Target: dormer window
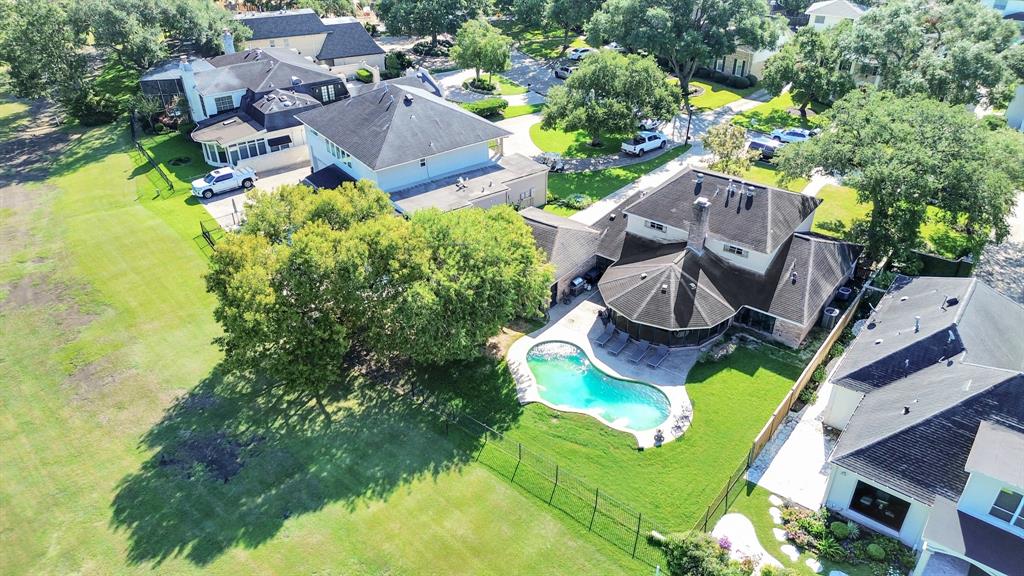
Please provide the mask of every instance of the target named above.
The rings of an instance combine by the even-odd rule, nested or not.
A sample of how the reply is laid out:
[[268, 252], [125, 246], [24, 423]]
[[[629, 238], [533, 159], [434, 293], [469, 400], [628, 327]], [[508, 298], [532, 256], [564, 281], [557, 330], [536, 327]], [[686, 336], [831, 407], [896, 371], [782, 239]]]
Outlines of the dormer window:
[[646, 220], [645, 223], [645, 227], [661, 232], [665, 232], [666, 228], [663, 224], [654, 221]]
[[740, 247], [734, 245], [726, 244], [724, 247], [725, 252], [739, 256], [745, 257], [748, 255], [748, 251]]
[[1011, 524], [1019, 528], [1024, 529], [1024, 495], [1021, 494], [1008, 488], [1004, 488], [998, 494], [990, 510], [989, 514], [1001, 520]]

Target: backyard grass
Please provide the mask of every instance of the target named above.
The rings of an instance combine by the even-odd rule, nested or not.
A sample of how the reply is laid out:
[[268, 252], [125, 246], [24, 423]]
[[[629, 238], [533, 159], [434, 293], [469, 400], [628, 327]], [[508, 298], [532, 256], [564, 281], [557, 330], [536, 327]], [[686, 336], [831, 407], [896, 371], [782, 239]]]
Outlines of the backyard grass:
[[124, 113], [131, 109], [134, 96], [139, 93], [139, 72], [124, 67], [115, 59], [111, 58], [104, 64], [96, 78], [96, 93], [110, 95], [118, 102], [119, 113]]
[[[671, 161], [689, 150], [690, 145], [681, 145], [666, 151], [657, 157], [643, 162], [627, 166], [585, 172], [565, 173], [550, 173], [548, 181], [548, 195], [556, 198], [568, 198], [579, 194], [591, 201], [596, 201], [635, 181], [639, 178]], [[550, 204], [544, 210], [565, 216], [571, 215], [577, 211]]]
[[29, 108], [27, 104], [19, 100], [7, 99], [2, 99], [0, 102], [0, 130], [0, 139], [5, 139], [16, 132], [26, 127], [29, 117]]
[[740, 175], [741, 178], [768, 186], [796, 192], [801, 192], [808, 184], [809, 180], [802, 178], [795, 178], [783, 183], [780, 171], [774, 166], [768, 163], [757, 161], [747, 171]]
[[592, 146], [590, 137], [585, 131], [579, 131], [567, 132], [558, 128], [546, 129], [539, 122], [530, 127], [529, 133], [534, 144], [543, 151], [557, 153], [567, 158], [580, 158], [602, 156], [617, 153], [620, 149], [621, 143], [630, 135], [603, 135], [599, 146]]
[[60, 155], [51, 180], [11, 197], [11, 211], [0, 222], [0, 243], [12, 237], [31, 248], [33, 259], [12, 259], [10, 250], [0, 250], [0, 277], [18, 283], [3, 287], [0, 305], [0, 404], [0, 451], [3, 455], [0, 574], [414, 574], [595, 573], [621, 575], [641, 572], [633, 561], [467, 457], [464, 447], [446, 440], [404, 402], [389, 402], [369, 392], [329, 404], [336, 418], [328, 427], [305, 402], [272, 402], [251, 397], [251, 382], [224, 375], [218, 364], [222, 354], [210, 341], [220, 333], [202, 277], [208, 264], [194, 240], [206, 211], [189, 196], [156, 201], [134, 157], [123, 124], [94, 130]]
[[[729, 512], [742, 514], [750, 520], [754, 527], [758, 540], [768, 553], [785, 566], [804, 576], [814, 576], [818, 574], [829, 574], [836, 569], [850, 576], [872, 576], [871, 565], [852, 565], [844, 563], [835, 563], [818, 559], [816, 554], [809, 550], [803, 550], [795, 562], [781, 552], [781, 546], [788, 542], [780, 542], [774, 537], [772, 529], [781, 527], [774, 524], [768, 509], [773, 506], [768, 499], [771, 492], [751, 482], [739, 482], [730, 499], [735, 496], [735, 502], [730, 505]], [[805, 562], [812, 559], [822, 562], [823, 568], [822, 572], [815, 572]]]
[[[189, 139], [187, 134], [175, 131], [171, 131], [164, 134], [140, 137], [140, 143], [143, 147], [154, 159], [170, 180], [176, 192], [182, 192], [191, 190], [191, 181], [210, 171], [213, 167], [207, 164], [203, 156], [201, 147]], [[152, 183], [161, 187], [167, 186], [153, 169], [145, 173]]]
[[778, 128], [792, 127], [813, 128], [819, 126], [822, 120], [816, 115], [825, 111], [828, 107], [817, 103], [812, 103], [809, 107], [809, 119], [804, 121], [796, 110], [792, 114], [789, 110], [797, 108], [788, 92], [780, 95], [765, 103], [737, 115], [733, 118], [732, 123], [748, 129], [766, 133]]
[[632, 506], [667, 531], [689, 530], [703, 516], [707, 507], [745, 459], [753, 440], [800, 372], [801, 366], [785, 362], [760, 350], [742, 347], [720, 362], [699, 364], [692, 369], [687, 379], [687, 390], [694, 407], [694, 421], [684, 437], [658, 448], [637, 452], [634, 436], [610, 429], [589, 416], [557, 412], [539, 404], [530, 404], [506, 436], [546, 453], [567, 470]]
[[[689, 101], [692, 107], [698, 110], [712, 110], [720, 108], [741, 99], [749, 96], [759, 89], [755, 87], [743, 89], [738, 89], [708, 81], [691, 81], [689, 85], [703, 89], [703, 91], [700, 95], [691, 97]], [[677, 84], [679, 80], [673, 78]]]
[[[816, 196], [824, 201], [816, 211], [813, 231], [845, 239], [850, 239], [850, 231], [855, 222], [869, 217], [872, 207], [871, 203], [858, 203], [856, 190], [847, 186], [827, 185]], [[951, 228], [941, 220], [942, 211], [933, 206], [926, 206], [925, 220], [920, 229], [921, 250], [951, 259], [958, 258], [971, 248], [971, 242], [967, 235]]]

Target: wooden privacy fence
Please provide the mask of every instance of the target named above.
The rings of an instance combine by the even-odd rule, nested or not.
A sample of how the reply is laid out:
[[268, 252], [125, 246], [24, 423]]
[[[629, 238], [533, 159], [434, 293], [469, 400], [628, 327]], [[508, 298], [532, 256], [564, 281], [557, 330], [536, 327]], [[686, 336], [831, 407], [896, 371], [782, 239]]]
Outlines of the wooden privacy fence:
[[708, 531], [708, 527], [728, 510], [730, 499], [738, 486], [742, 487], [745, 483], [741, 482], [746, 472], [771, 440], [783, 422], [802, 391], [811, 380], [814, 372], [826, 359], [829, 352], [853, 317], [870, 285], [870, 278], [857, 294], [783, 399], [753, 441], [745, 461], [741, 462], [737, 471], [731, 476], [694, 527], [695, 530]]

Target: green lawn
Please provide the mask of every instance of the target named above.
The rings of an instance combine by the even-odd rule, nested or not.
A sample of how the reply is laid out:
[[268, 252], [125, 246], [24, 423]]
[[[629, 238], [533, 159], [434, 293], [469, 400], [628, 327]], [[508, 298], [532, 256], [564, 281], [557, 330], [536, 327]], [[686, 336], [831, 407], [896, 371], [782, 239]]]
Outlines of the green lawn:
[[759, 350], [742, 347], [719, 363], [698, 364], [687, 377], [687, 389], [694, 406], [694, 422], [682, 439], [670, 442], [660, 448], [638, 452], [632, 435], [614, 431], [588, 416], [557, 412], [538, 404], [529, 405], [507, 436], [546, 452], [574, 474], [580, 476], [650, 517], [663, 530], [673, 531], [690, 529], [704, 514], [707, 506], [745, 459], [753, 440], [801, 371], [800, 365], [786, 363]]
[[545, 104], [541, 103], [542, 104], [529, 104], [508, 106], [502, 113], [503, 118], [507, 119], [525, 115], [537, 113], [543, 110]]
[[[51, 180], [20, 195], [0, 222], [0, 242], [16, 237], [34, 258], [13, 257], [13, 250], [0, 250], [0, 278], [29, 284], [4, 286], [7, 300], [0, 302], [0, 404], [0, 451], [5, 457], [0, 483], [2, 549], [0, 571], [5, 574], [484, 574], [647, 573], [646, 569], [469, 458], [464, 446], [449, 441], [406, 402], [394, 402], [368, 391], [330, 404], [335, 420], [328, 427], [308, 403], [251, 396], [252, 382], [224, 375], [218, 364], [222, 354], [211, 341], [219, 332], [202, 277], [208, 264], [195, 239], [206, 211], [188, 195], [155, 200], [121, 123], [92, 131], [60, 156]], [[210, 475], [227, 469], [228, 483]]]
[[497, 89], [496, 93], [500, 95], [518, 95], [527, 93], [528, 89], [503, 76], [497, 75], [492, 77], [492, 80], [495, 84]]
[[691, 81], [689, 85], [703, 89], [703, 91], [700, 95], [691, 97], [690, 102], [691, 106], [698, 110], [712, 110], [717, 109], [736, 101], [749, 96], [759, 89], [755, 87], [743, 89], [738, 89], [708, 81]]
[[[547, 60], [558, 57], [562, 55], [563, 38], [562, 31], [554, 28], [540, 29], [529, 29], [520, 27], [510, 21], [499, 21], [494, 24], [505, 33], [514, 39], [516, 48], [534, 58]], [[569, 35], [569, 48], [588, 46], [583, 36], [577, 36]]]
[[20, 100], [8, 99], [4, 99], [0, 101], [0, 117], [3, 121], [0, 124], [0, 140], [5, 139], [16, 132], [26, 127], [29, 117], [29, 108], [27, 104]]
[[[548, 193], [557, 198], [566, 198], [579, 194], [596, 201], [635, 181], [642, 176], [656, 169], [683, 154], [689, 149], [689, 145], [675, 147], [652, 159], [632, 165], [593, 171], [570, 173], [550, 173], [548, 181]], [[544, 209], [554, 213], [567, 216], [576, 211], [550, 204]]]
[[111, 95], [119, 103], [119, 112], [123, 113], [131, 109], [133, 99], [139, 92], [139, 73], [123, 66], [114, 59], [109, 59], [100, 70], [96, 80], [97, 93]]
[[819, 573], [814, 572], [804, 561], [819, 558], [811, 551], [804, 549], [796, 561], [790, 560], [780, 549], [785, 542], [778, 542], [772, 533], [772, 529], [781, 527], [774, 524], [768, 511], [771, 505], [768, 499], [771, 492], [753, 483], [745, 483], [741, 481], [730, 497], [730, 502], [736, 498], [729, 508], [729, 512], [742, 514], [751, 520], [760, 543], [768, 553], [785, 566], [804, 576], [814, 576], [818, 574], [828, 574], [834, 570], [842, 571], [850, 576], [872, 576], [871, 565], [854, 565], [822, 561], [823, 571]]
[[[816, 211], [813, 231], [847, 239], [854, 222], [868, 218], [872, 207], [871, 203], [857, 203], [857, 191], [847, 186], [826, 185], [816, 196], [824, 201]], [[925, 221], [920, 228], [921, 249], [953, 260], [970, 248], [971, 242], [967, 235], [951, 228], [941, 221], [942, 211], [932, 206], [926, 206]]]
[[808, 109], [814, 113], [809, 113], [809, 119], [805, 121], [801, 117], [798, 112], [790, 113], [789, 110], [797, 107], [793, 102], [791, 94], [787, 92], [778, 96], [767, 102], [740, 114], [734, 117], [732, 122], [745, 128], [766, 133], [778, 128], [791, 127], [813, 128], [819, 125], [821, 121], [817, 115], [825, 111], [827, 107], [814, 102]]
[[809, 181], [803, 178], [795, 178], [783, 184], [780, 171], [774, 166], [770, 164], [758, 161], [753, 163], [750, 169], [743, 173], [740, 177], [753, 182], [762, 184], [795, 192], [800, 192], [805, 188]]
[[[173, 131], [163, 134], [143, 137], [139, 140], [143, 147], [151, 155], [171, 181], [176, 192], [183, 192], [191, 189], [191, 181], [205, 174], [214, 168], [207, 164], [203, 156], [201, 147], [189, 139], [187, 134]], [[162, 188], [166, 186], [153, 169], [146, 173], [151, 182]]]
[[592, 146], [590, 137], [583, 131], [566, 132], [558, 128], [546, 129], [539, 122], [530, 127], [530, 136], [534, 144], [544, 152], [553, 152], [558, 153], [567, 158], [578, 158], [603, 156], [617, 153], [620, 149], [621, 143], [630, 135], [603, 135], [599, 146]]

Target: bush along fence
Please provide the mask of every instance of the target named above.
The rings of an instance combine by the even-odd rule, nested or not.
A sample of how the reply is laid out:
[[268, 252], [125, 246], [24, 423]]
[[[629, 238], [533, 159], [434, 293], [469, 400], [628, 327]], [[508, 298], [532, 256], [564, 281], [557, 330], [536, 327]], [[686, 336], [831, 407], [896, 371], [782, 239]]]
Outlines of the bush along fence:
[[425, 407], [441, 416], [439, 421], [445, 434], [457, 440], [479, 442], [474, 458], [525, 491], [564, 513], [589, 531], [604, 539], [635, 559], [652, 567], [665, 566], [665, 557], [653, 535], [659, 531], [647, 516], [629, 507], [613, 496], [573, 474], [557, 462], [517, 442], [470, 416], [430, 407], [430, 399], [422, 396], [416, 399]]
[[172, 196], [175, 192], [174, 186], [167, 175], [155, 160], [141, 144], [138, 138], [138, 128], [136, 124], [135, 114], [134, 111], [128, 114], [129, 127], [131, 136], [135, 150], [142, 158], [146, 162], [151, 166], [153, 170], [147, 172], [147, 176], [154, 185], [158, 194], [162, 197], [167, 197]]
[[742, 489], [745, 485], [744, 479], [747, 471], [774, 436], [787, 417], [791, 408], [798, 400], [802, 391], [812, 380], [816, 371], [828, 360], [830, 352], [856, 314], [862, 300], [870, 288], [871, 278], [861, 288], [788, 392], [754, 440], [746, 458], [724, 486], [693, 529], [707, 532], [728, 511], [731, 497], [738, 494], [737, 488]]

